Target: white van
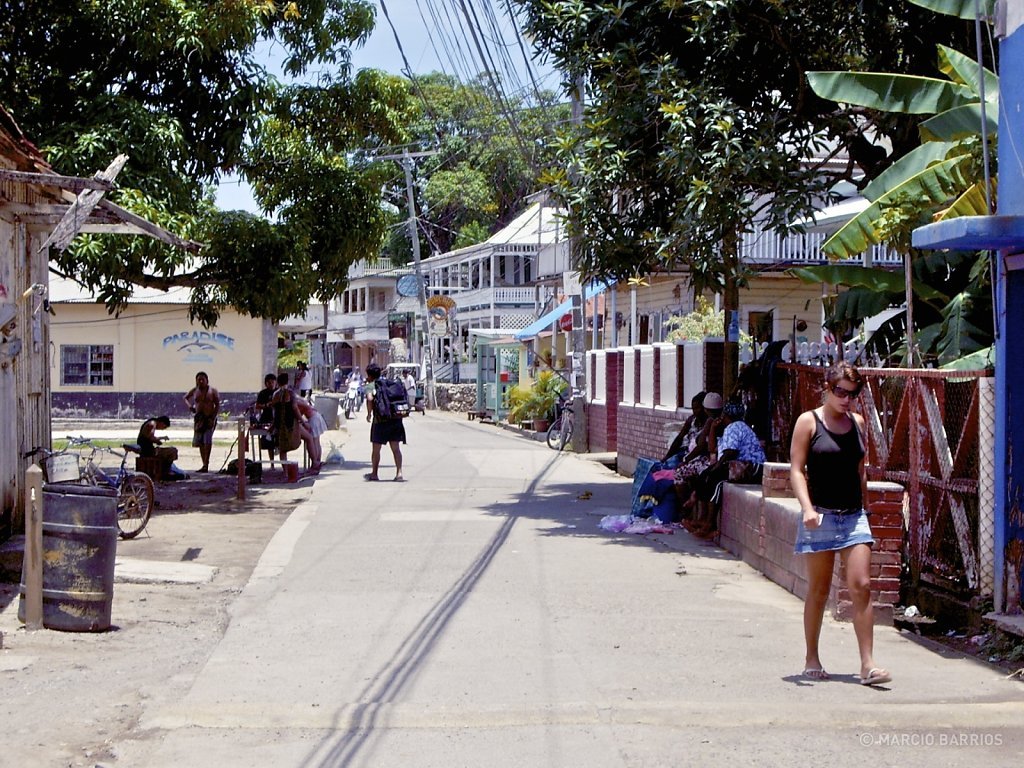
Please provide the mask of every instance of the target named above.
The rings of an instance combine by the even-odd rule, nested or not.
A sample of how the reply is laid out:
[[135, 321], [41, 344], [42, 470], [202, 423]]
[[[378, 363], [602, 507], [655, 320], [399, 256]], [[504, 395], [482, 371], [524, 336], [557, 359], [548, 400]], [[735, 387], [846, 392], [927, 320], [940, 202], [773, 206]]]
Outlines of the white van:
[[410, 402], [410, 408], [425, 414], [424, 384], [425, 380], [425, 362], [423, 363], [390, 363], [384, 369], [382, 374], [385, 378], [394, 379], [400, 379], [410, 372], [416, 381], [416, 393], [415, 402]]

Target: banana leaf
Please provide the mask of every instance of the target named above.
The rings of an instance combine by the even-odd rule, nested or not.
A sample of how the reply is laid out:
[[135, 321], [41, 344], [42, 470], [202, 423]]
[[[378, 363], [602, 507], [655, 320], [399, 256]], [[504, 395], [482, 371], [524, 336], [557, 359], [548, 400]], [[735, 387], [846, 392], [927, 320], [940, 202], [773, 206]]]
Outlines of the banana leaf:
[[985, 193], [984, 182], [978, 182], [960, 195], [954, 203], [934, 217], [935, 222], [966, 216], [980, 216], [989, 215], [988, 205]]
[[995, 347], [989, 346], [940, 366], [940, 370], [974, 370], [993, 369], [995, 365]]
[[977, 339], [981, 338], [987, 341], [992, 337], [970, 322], [973, 298], [968, 292], [962, 292], [953, 298], [943, 310], [943, 321], [940, 335], [935, 344], [941, 363], [950, 362], [982, 349], [985, 345]]
[[[970, 88], [975, 95], [980, 98], [981, 92], [978, 75], [978, 64], [976, 60], [956, 50], [943, 45], [938, 45], [939, 69], [953, 81], [965, 85]], [[986, 101], [994, 101], [998, 99], [999, 89], [999, 81], [998, 76], [987, 68], [983, 68], [984, 85]]]
[[857, 325], [866, 318], [875, 316], [888, 309], [900, 306], [903, 302], [903, 294], [889, 293], [874, 291], [864, 288], [851, 288], [838, 294], [827, 319], [827, 325], [832, 326]]
[[883, 195], [909, 179], [934, 163], [946, 159], [947, 155], [952, 148], [956, 146], [956, 142], [928, 141], [915, 148], [897, 160], [868, 184], [861, 193], [867, 200], [874, 202]]
[[816, 94], [823, 98], [842, 103], [858, 105], [883, 111], [911, 114], [936, 114], [978, 100], [969, 87], [948, 81], [935, 78], [887, 73], [836, 71], [815, 71], [807, 73], [808, 82]]
[[933, 164], [880, 197], [867, 208], [853, 218], [823, 244], [822, 249], [828, 256], [838, 259], [852, 258], [872, 245], [881, 241], [873, 224], [880, 216], [884, 205], [894, 204], [904, 197], [918, 198], [923, 197], [937, 204], [943, 203], [970, 187], [974, 181], [965, 176], [969, 158], [961, 155]]
[[[868, 268], [856, 265], [827, 264], [822, 265], [789, 269], [787, 273], [807, 283], [824, 283], [832, 285], [843, 285], [852, 288], [861, 288], [874, 293], [896, 295], [899, 299], [897, 303], [904, 301], [905, 287], [905, 278], [903, 272], [896, 272], [879, 268]], [[948, 297], [930, 286], [915, 279], [911, 282], [915, 295], [920, 299], [942, 303], [948, 302]]]
[[[975, 20], [975, 0], [908, 0], [913, 4], [942, 14], [949, 15], [968, 20]], [[991, 18], [994, 12], [995, 0], [977, 0], [982, 16], [986, 18]]]
[[[948, 142], [981, 134], [981, 115], [982, 111], [980, 101], [951, 109], [928, 119], [919, 124], [918, 128], [922, 140], [929, 143]], [[986, 107], [985, 120], [987, 136], [998, 132], [998, 104], [990, 104]]]

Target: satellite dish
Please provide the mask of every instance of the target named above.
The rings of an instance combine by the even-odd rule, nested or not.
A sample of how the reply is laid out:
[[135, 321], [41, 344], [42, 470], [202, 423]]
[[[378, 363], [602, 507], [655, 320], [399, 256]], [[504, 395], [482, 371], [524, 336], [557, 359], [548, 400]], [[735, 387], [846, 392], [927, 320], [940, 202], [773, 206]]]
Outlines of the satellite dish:
[[399, 295], [405, 297], [411, 297], [418, 296], [420, 283], [418, 277], [413, 274], [402, 275], [397, 282], [396, 289]]

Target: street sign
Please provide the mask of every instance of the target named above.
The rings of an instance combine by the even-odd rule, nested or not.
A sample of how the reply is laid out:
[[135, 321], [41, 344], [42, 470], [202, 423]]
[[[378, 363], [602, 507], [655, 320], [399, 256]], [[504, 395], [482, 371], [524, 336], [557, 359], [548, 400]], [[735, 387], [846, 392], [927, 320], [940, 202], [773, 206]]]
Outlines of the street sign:
[[419, 280], [415, 274], [408, 274], [400, 277], [397, 283], [396, 288], [397, 293], [403, 297], [414, 297], [419, 295]]

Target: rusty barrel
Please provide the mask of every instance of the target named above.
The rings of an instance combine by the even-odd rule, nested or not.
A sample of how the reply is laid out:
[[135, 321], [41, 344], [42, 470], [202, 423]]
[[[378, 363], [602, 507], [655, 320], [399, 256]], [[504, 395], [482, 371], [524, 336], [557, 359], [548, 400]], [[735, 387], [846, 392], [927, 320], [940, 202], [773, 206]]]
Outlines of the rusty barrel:
[[[102, 631], [110, 629], [117, 539], [117, 493], [111, 489], [69, 484], [47, 484], [43, 491], [43, 624], [45, 628], [69, 631]], [[23, 575], [18, 616], [24, 622], [25, 602], [25, 588]]]

